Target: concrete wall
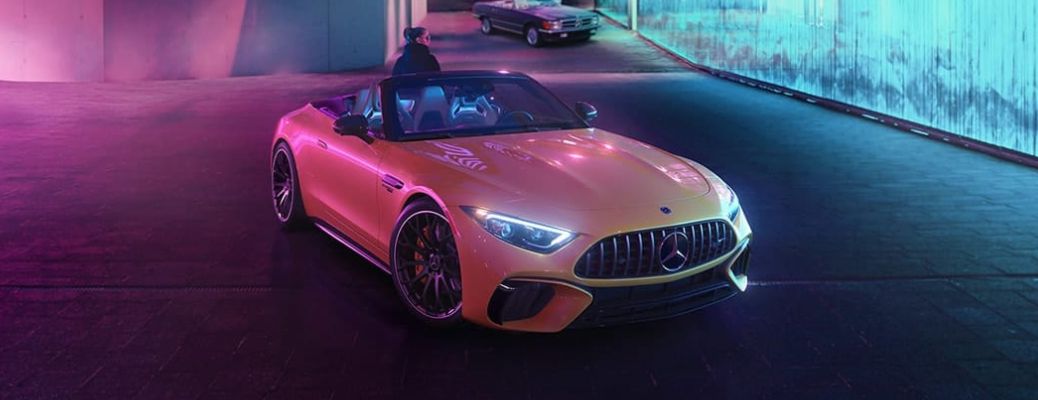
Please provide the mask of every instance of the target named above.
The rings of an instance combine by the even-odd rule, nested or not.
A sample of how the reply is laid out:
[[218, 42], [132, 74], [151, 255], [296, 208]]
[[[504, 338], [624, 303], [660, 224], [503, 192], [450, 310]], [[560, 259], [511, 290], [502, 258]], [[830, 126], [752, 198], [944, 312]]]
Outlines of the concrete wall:
[[411, 10], [412, 15], [411, 17], [412, 25], [420, 25], [423, 20], [427, 17], [428, 7], [428, 0], [411, 0], [412, 5]]
[[385, 27], [386, 47], [386, 60], [389, 60], [400, 46], [404, 45], [406, 41], [403, 35], [403, 31], [406, 27], [421, 26], [421, 22], [426, 18], [428, 8], [426, 0], [403, 0], [401, 1], [386, 1], [386, 7], [387, 23]]
[[90, 81], [103, 79], [104, 74], [103, 43], [103, 0], [0, 0], [0, 80], [33, 81]]
[[[152, 0], [105, 0], [104, 15], [105, 35], [104, 40], [105, 80], [122, 81], [164, 79], [209, 78], [229, 76], [236, 61], [236, 51], [244, 44], [241, 35], [246, 33], [259, 36], [242, 24], [248, 5], [246, 0], [182, 0], [177, 2]], [[249, 9], [254, 12], [259, 6]]]
[[317, 72], [338, 71], [383, 65], [402, 41], [403, 28], [424, 18], [427, 0], [0, 0], [0, 80], [35, 81], [124, 81], [203, 78], [296, 72]]

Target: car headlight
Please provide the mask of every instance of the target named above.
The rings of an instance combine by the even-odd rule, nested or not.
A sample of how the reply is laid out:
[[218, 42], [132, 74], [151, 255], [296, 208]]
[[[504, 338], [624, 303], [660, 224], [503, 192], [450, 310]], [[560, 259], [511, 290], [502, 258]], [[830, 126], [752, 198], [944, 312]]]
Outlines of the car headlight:
[[736, 194], [728, 185], [721, 182], [718, 190], [725, 208], [724, 209], [730, 221], [734, 222], [741, 211], [741, 208], [738, 197]]
[[480, 208], [463, 206], [461, 208], [479, 223], [487, 232], [501, 240], [521, 248], [545, 254], [555, 251], [572, 241], [575, 235], [568, 231], [539, 224], [509, 216], [495, 213]]
[[543, 21], [542, 24], [542, 28], [546, 30], [558, 30], [562, 29], [562, 25], [563, 25], [562, 21]]
[[595, 25], [599, 25], [600, 23], [600, 17], [596, 16], [595, 15], [592, 19], [592, 24]]

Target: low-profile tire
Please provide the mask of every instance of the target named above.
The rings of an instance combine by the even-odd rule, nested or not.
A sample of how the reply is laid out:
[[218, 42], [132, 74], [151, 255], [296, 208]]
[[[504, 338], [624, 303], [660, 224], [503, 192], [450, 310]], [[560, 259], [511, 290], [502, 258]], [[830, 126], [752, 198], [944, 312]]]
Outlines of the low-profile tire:
[[443, 211], [431, 199], [420, 199], [407, 205], [397, 220], [391, 238], [391, 269], [394, 285], [401, 300], [412, 314], [427, 324], [441, 328], [455, 327], [461, 324], [462, 290], [460, 264], [451, 226]]
[[525, 28], [524, 33], [524, 38], [527, 44], [532, 47], [538, 47], [542, 46], [544, 41], [540, 33], [535, 26], [530, 25]]
[[283, 229], [293, 229], [303, 227], [308, 219], [303, 205], [297, 171], [291, 149], [285, 142], [281, 142], [276, 145], [271, 158], [271, 191], [275, 216]]
[[486, 35], [490, 35], [494, 33], [493, 23], [489, 17], [482, 17], [481, 20], [481, 26], [480, 30], [482, 34]]

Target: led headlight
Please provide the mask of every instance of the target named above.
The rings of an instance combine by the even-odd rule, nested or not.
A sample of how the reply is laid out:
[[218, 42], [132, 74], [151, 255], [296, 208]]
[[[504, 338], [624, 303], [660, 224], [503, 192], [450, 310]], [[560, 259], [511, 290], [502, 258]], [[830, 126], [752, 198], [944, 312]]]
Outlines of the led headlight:
[[730, 221], [735, 221], [741, 211], [741, 207], [737, 196], [733, 190], [726, 184], [719, 182], [719, 188], [718, 190], [720, 195], [728, 217]]
[[541, 253], [551, 253], [566, 245], [575, 237], [573, 233], [563, 230], [535, 223], [473, 207], [460, 207], [473, 218], [489, 233], [499, 239], [521, 248]]
[[736, 218], [737, 218], [741, 211], [741, 206], [739, 202], [738, 198], [733, 191], [730, 191], [732, 195], [731, 194], [731, 199], [729, 203], [728, 210], [728, 214], [729, 220], [734, 222]]

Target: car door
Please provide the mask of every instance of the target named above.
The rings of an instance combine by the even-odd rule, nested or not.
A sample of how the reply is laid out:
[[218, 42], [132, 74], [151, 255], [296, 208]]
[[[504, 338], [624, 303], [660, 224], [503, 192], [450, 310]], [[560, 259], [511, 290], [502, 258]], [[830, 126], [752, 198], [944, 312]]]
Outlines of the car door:
[[493, 8], [493, 21], [498, 28], [521, 33], [522, 29], [521, 19], [522, 17], [521, 12], [515, 9], [516, 6], [514, 1], [502, 2], [500, 6]]
[[[328, 134], [321, 138], [324, 144], [318, 144], [324, 151], [322, 166], [327, 170], [319, 172], [324, 176], [325, 204], [334, 221], [328, 221], [352, 239], [370, 250], [373, 246], [378, 227], [378, 208], [376, 202], [376, 189], [378, 188], [379, 166], [383, 155], [384, 141], [377, 140], [370, 143], [359, 137], [335, 133], [329, 125]], [[364, 112], [369, 119], [369, 125], [379, 127], [381, 115], [378, 86], [374, 85], [370, 93], [373, 99]]]

